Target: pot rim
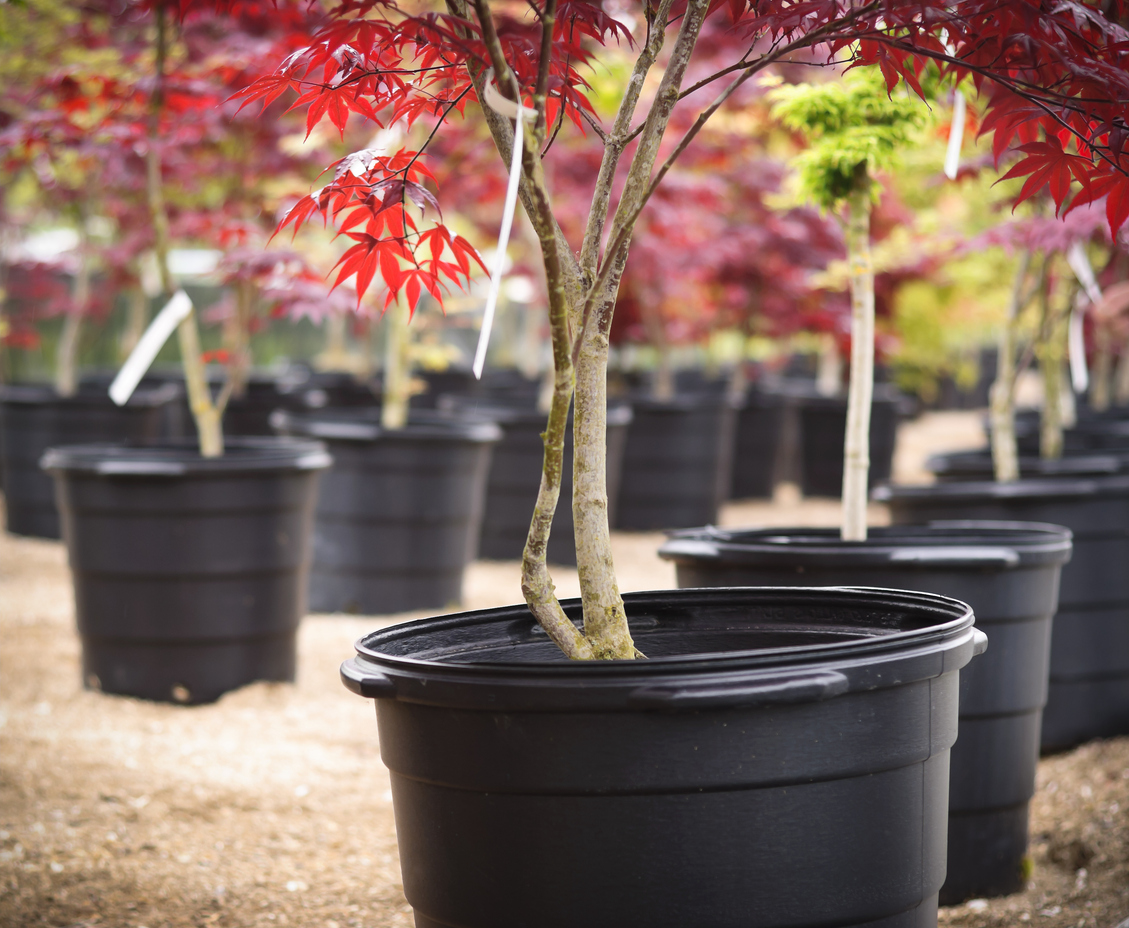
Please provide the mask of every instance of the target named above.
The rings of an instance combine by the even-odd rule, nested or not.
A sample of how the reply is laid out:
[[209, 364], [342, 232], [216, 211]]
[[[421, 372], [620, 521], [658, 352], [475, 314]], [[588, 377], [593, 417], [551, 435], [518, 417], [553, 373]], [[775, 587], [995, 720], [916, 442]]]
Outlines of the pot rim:
[[51, 473], [75, 473], [109, 477], [173, 477], [294, 470], [301, 471], [318, 471], [329, 467], [333, 461], [321, 441], [265, 436], [234, 436], [225, 439], [225, 454], [215, 458], [201, 458], [196, 442], [190, 439], [142, 444], [112, 443], [90, 443], [58, 446], [47, 449], [40, 460], [40, 468]]
[[334, 408], [306, 413], [297, 413], [280, 409], [272, 413], [271, 424], [275, 429], [319, 440], [365, 443], [380, 441], [413, 442], [421, 441], [446, 442], [457, 440], [479, 443], [494, 443], [502, 438], [502, 430], [493, 421], [448, 419], [438, 415], [426, 416], [413, 411], [406, 426], [400, 429], [387, 429], [379, 423], [379, 410], [371, 407], [351, 408]]
[[1000, 483], [988, 480], [940, 482], [926, 485], [907, 485], [889, 484], [876, 488], [871, 494], [872, 500], [888, 503], [897, 500], [909, 500], [935, 498], [957, 501], [1024, 498], [1068, 498], [1093, 497], [1105, 494], [1121, 496], [1129, 494], [1129, 475], [1118, 475], [1076, 477], [1072, 476], [1021, 478], [1015, 481]]
[[922, 569], [1006, 569], [1067, 563], [1072, 553], [1072, 532], [1063, 526], [1033, 522], [984, 520], [935, 520], [923, 525], [898, 525], [869, 528], [866, 541], [845, 541], [838, 537], [838, 529], [810, 527], [728, 529], [709, 526], [672, 532], [657, 554], [678, 564], [751, 564], [763, 566], [858, 567], [896, 567]]
[[[493, 661], [453, 660], [449, 657], [468, 653], [447, 643], [449, 658], [418, 657], [381, 650], [397, 643], [448, 632], [457, 644], [491, 646], [541, 643], [555, 649], [524, 604], [408, 621], [373, 632], [354, 643], [357, 656], [341, 665], [342, 680], [348, 688], [362, 696], [497, 711], [573, 711], [614, 708], [682, 708], [662, 703], [665, 695], [684, 693], [687, 686], [723, 702], [731, 693], [759, 693], [766, 688], [789, 695], [776, 701], [799, 702], [827, 698], [852, 690], [879, 688], [929, 678], [960, 666], [985, 647], [983, 634], [973, 627], [974, 617], [969, 605], [937, 594], [864, 587], [736, 587], [627, 593], [622, 599], [642, 639], [648, 628], [658, 628], [664, 612], [674, 631], [690, 610], [765, 608], [760, 624], [771, 623], [783, 608], [799, 623], [848, 606], [874, 615], [873, 624], [859, 627], [857, 637], [825, 643], [660, 656], [644, 660], [569, 661], [562, 654], [551, 660]], [[892, 612], [911, 613], [919, 627], [891, 630]], [[576, 623], [582, 612], [579, 598], [560, 601], [567, 616]], [[417, 653], [428, 654], [426, 641], [421, 641]]]
[[[78, 392], [70, 396], [60, 396], [51, 384], [17, 383], [13, 384], [0, 384], [0, 404], [4, 405], [41, 407], [50, 405], [75, 407], [98, 406], [117, 408], [107, 394], [100, 391], [88, 392]], [[142, 385], [136, 389], [123, 407], [157, 407], [181, 398], [181, 390], [174, 382], [155, 385]]]
[[[1025, 468], [1044, 471], [1037, 476], [1061, 476], [1112, 475], [1120, 473], [1124, 464], [1129, 460], [1129, 451], [1119, 454], [1114, 450], [1096, 449], [1081, 453], [1065, 454], [1062, 458], [1045, 460], [1036, 455], [1019, 455], [1018, 460], [1021, 474]], [[932, 474], [942, 475], [952, 473], [984, 473], [984, 468], [976, 465], [986, 464], [991, 472], [991, 452], [985, 449], [934, 454], [928, 457], [924, 465]]]

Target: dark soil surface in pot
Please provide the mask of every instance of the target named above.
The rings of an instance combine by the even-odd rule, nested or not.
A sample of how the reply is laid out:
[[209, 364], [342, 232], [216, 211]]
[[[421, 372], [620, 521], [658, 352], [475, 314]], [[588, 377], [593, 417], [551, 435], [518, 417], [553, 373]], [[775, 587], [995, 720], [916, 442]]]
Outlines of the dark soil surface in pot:
[[[80, 686], [80, 652], [63, 545], [0, 534], [0, 924], [19, 928], [412, 928], [413, 918], [402, 891], [388, 773], [381, 760], [372, 706], [341, 687], [337, 667], [356, 639], [381, 624], [372, 617], [312, 615], [300, 627], [296, 684], [254, 683], [208, 706], [187, 707], [102, 695]], [[1028, 889], [1014, 896], [941, 909], [940, 925], [972, 928], [1115, 928], [1129, 911], [1129, 736], [1040, 760], [1031, 813], [1033, 870]], [[671, 566], [655, 557], [660, 535], [614, 535], [615, 554], [625, 589], [651, 589], [674, 582]], [[514, 600], [517, 565], [490, 561], [470, 566], [467, 599], [475, 607], [499, 606]], [[727, 507], [722, 514], [734, 524], [834, 520], [836, 507], [827, 501], [809, 501], [781, 512], [763, 503]], [[561, 570], [557, 585], [575, 596], [575, 576]]]
[[40, 458], [47, 449], [56, 445], [92, 442], [146, 442], [168, 437], [167, 410], [181, 394], [173, 385], [146, 387], [137, 390], [126, 405], [118, 407], [101, 391], [81, 391], [73, 397], [60, 398], [51, 387], [26, 385], [0, 385], [0, 428], [4, 433], [0, 446], [7, 510], [7, 530], [12, 533], [54, 539], [62, 537], [52, 479], [39, 468]]
[[1062, 750], [1092, 738], [1129, 734], [1129, 562], [1129, 476], [1023, 479], [1009, 484], [957, 480], [928, 487], [891, 487], [878, 490], [876, 496], [889, 502], [895, 523], [919, 523], [935, 519], [957, 518], [1036, 521], [1064, 525], [1074, 533], [1074, 552], [1071, 562], [1063, 568], [1059, 604], [1052, 635], [1049, 695], [1043, 718], [1042, 750]]
[[379, 425], [379, 409], [351, 411], [338, 410], [277, 420], [287, 431], [324, 440], [335, 461], [323, 479], [318, 502], [310, 585], [310, 607], [313, 611], [388, 614], [423, 608], [441, 609], [461, 601], [464, 570], [476, 553], [492, 447], [502, 432], [491, 422], [460, 422], [424, 411], [401, 430], [386, 430]]
[[[540, 484], [544, 454], [542, 435], [546, 427], [546, 414], [539, 412], [522, 400], [507, 404], [487, 399], [447, 395], [441, 399], [440, 408], [454, 416], [477, 418], [497, 423], [503, 434], [492, 453], [477, 556], [488, 559], [519, 560], [522, 556]], [[571, 503], [573, 482], [572, 421], [570, 417], [566, 433], [559, 504], [553, 523], [547, 553], [549, 564], [576, 565], [576, 557]], [[631, 407], [619, 406], [608, 409], [606, 473], [609, 521], [614, 525], [627, 432], [632, 416]]]
[[859, 585], [931, 591], [966, 601], [974, 607], [977, 626], [989, 635], [989, 651], [961, 672], [960, 736], [952, 751], [948, 845], [948, 875], [940, 896], [943, 904], [1016, 892], [1025, 885], [1024, 858], [1027, 850], [1028, 802], [1034, 790], [1042, 711], [1046, 698], [1051, 629], [1057, 599], [1060, 568], [1070, 555], [1070, 533], [1062, 528], [1026, 523], [950, 523], [872, 528], [867, 541], [842, 542], [834, 529], [697, 530], [680, 533], [665, 544], [659, 553], [677, 563], [679, 584], [686, 587], [762, 585]]
[[232, 689], [257, 680], [292, 680], [295, 672], [296, 630], [306, 610], [306, 585], [318, 473], [331, 462], [322, 445], [315, 442], [274, 438], [229, 439], [224, 456], [204, 459], [191, 444], [149, 446], [75, 445], [51, 449], [44, 457], [44, 468], [53, 474], [74, 583], [77, 623], [83, 642], [83, 679], [87, 686], [112, 693], [185, 703], [210, 702]]
[[630, 398], [633, 414], [624, 451], [623, 472], [614, 526], [621, 530], [638, 531], [687, 527], [716, 521], [719, 508], [729, 494], [737, 404], [722, 395], [691, 394], [668, 401], [634, 397]]
[[[376, 697], [382, 759], [390, 770], [406, 895], [416, 911], [416, 925], [485, 928], [647, 925], [656, 928], [810, 925], [925, 926], [933, 919], [943, 875], [949, 750], [956, 737], [958, 669], [973, 657], [981, 637], [965, 604], [929, 594], [874, 590], [778, 588], [668, 591], [624, 596], [636, 643], [649, 660], [568, 662], [521, 606], [441, 617], [379, 631], [362, 640], [341, 673], [354, 692]], [[572, 621], [579, 621], [579, 602], [561, 602]], [[491, 860], [488, 872], [474, 863], [477, 857]]]

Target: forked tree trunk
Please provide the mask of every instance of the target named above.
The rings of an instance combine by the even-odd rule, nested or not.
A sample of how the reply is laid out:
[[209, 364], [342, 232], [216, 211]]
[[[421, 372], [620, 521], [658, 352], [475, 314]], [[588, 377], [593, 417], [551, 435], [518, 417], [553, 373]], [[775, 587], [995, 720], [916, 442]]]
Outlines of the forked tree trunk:
[[1014, 395], [1016, 376], [1016, 330], [1018, 317], [1023, 308], [1026, 281], [1031, 261], [1031, 253], [1027, 250], [1021, 257], [999, 339], [997, 376], [990, 393], [991, 447], [995, 480], [1008, 483], [1019, 478], [1017, 441], [1015, 432]]
[[410, 365], [409, 360], [410, 334], [408, 328], [408, 306], [399, 298], [384, 313], [385, 334], [383, 372], [382, 425], [388, 429], [401, 429], [407, 424], [410, 398]]
[[847, 541], [862, 541], [867, 539], [867, 516], [869, 461], [869, 438], [873, 384], [874, 352], [874, 280], [870, 249], [870, 195], [864, 162], [854, 188], [847, 201], [847, 244], [852, 313], [850, 375], [844, 455], [841, 538]]
[[[160, 115], [163, 104], [164, 67], [167, 53], [167, 16], [163, 3], [158, 2], [155, 8], [156, 30], [156, 78], [152, 100], [151, 127], [146, 161], [147, 173], [147, 198], [154, 231], [154, 248], [162, 289], [166, 297], [170, 297], [174, 290], [168, 259], [168, 220], [163, 197], [160, 154], [157, 145]], [[199, 447], [201, 457], [219, 457], [224, 451], [220, 412], [213, 402], [207, 385], [196, 315], [194, 310], [178, 325], [178, 337], [190, 408], [197, 427]]]

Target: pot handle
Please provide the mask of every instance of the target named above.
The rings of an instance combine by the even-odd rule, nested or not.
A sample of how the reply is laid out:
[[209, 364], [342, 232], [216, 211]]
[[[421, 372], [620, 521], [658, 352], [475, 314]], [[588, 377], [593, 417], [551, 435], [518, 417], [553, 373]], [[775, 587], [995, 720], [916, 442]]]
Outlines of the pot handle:
[[989, 642], [988, 637], [985, 632], [978, 628], [973, 627], [973, 656], [977, 656], [983, 653], [987, 650]]
[[347, 689], [365, 698], [394, 698], [396, 694], [395, 684], [391, 679], [378, 671], [366, 668], [359, 663], [355, 657], [343, 662], [340, 668], [340, 675], [343, 683]]
[[709, 708], [747, 708], [818, 701], [842, 694], [847, 691], [849, 684], [847, 677], [838, 671], [825, 670], [784, 677], [763, 677], [736, 683], [693, 686], [653, 686], [636, 689], [628, 696], [628, 704], [635, 707], [671, 710]]

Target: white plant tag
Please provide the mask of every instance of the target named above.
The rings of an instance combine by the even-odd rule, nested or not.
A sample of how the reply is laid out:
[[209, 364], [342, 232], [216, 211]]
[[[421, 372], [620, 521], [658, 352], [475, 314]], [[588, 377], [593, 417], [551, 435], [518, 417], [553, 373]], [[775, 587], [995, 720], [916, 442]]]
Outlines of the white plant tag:
[[473, 372], [477, 380], [481, 379], [498, 297], [515, 208], [521, 169], [521, 159], [523, 148], [523, 117], [534, 117], [537, 111], [507, 99], [498, 92], [493, 82], [493, 69], [487, 71], [484, 93], [484, 103], [502, 116], [515, 120], [514, 142], [501, 226], [483, 319], [473, 365]]
[[166, 342], [176, 328], [193, 310], [193, 303], [184, 290], [178, 290], [152, 321], [115, 378], [109, 389], [109, 395], [113, 402], [120, 406], [126, 403]]
[[962, 91], [958, 90], [954, 91], [953, 112], [944, 165], [944, 173], [951, 180], [955, 180], [959, 169], [960, 156], [966, 119], [966, 101]]
[[1075, 275], [1081, 284], [1087, 296], [1092, 303], [1098, 303], [1102, 297], [1102, 292], [1098, 284], [1088, 256], [1082, 243], [1076, 241], [1067, 252], [1067, 261]]
[[1072, 388], [1075, 393], [1084, 393], [1088, 388], [1089, 384], [1088, 371], [1085, 351], [1083, 321], [1084, 317], [1083, 311], [1076, 306], [1072, 309], [1068, 324], [1068, 349]]

